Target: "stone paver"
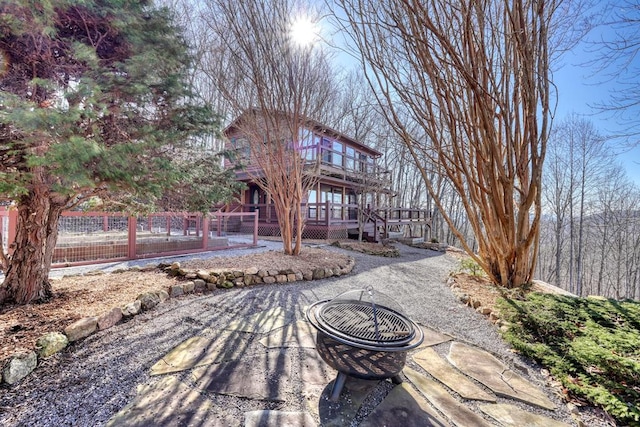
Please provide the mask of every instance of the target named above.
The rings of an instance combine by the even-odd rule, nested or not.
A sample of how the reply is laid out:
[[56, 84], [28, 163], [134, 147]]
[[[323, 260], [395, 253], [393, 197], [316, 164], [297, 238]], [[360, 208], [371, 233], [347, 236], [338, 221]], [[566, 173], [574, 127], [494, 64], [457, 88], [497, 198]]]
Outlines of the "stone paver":
[[193, 390], [173, 376], [167, 376], [154, 384], [138, 386], [137, 397], [109, 420], [107, 427], [114, 427], [124, 426], [133, 427], [144, 427], [152, 425], [158, 427], [171, 427], [175, 426], [194, 427], [206, 425], [213, 427], [238, 427], [242, 424], [237, 420], [219, 415], [212, 406], [211, 402], [201, 395], [197, 390]]
[[300, 364], [299, 371], [303, 384], [303, 390], [307, 384], [308, 385], [324, 386], [337, 376], [337, 371], [324, 362], [315, 349], [302, 349], [300, 353]]
[[315, 348], [315, 330], [309, 322], [305, 321], [297, 321], [297, 322], [290, 324], [279, 330], [274, 332], [260, 340], [261, 344], [268, 348], [295, 347]]
[[368, 427], [401, 426], [406, 427], [449, 426], [449, 423], [444, 420], [430, 407], [428, 402], [416, 391], [407, 383], [403, 383], [393, 388], [380, 405], [378, 405], [360, 425], [360, 427]]
[[191, 337], [177, 346], [164, 356], [155, 364], [151, 367], [151, 375], [158, 375], [186, 370], [198, 366], [202, 366], [240, 358], [247, 350], [249, 340], [244, 334], [236, 333], [223, 333], [219, 338], [212, 338], [200, 336]]
[[430, 374], [465, 399], [480, 400], [492, 402], [496, 401], [495, 396], [488, 393], [473, 382], [440, 356], [432, 348], [426, 348], [412, 355], [413, 360], [417, 363]]
[[275, 401], [284, 401], [286, 392], [290, 386], [291, 368], [291, 360], [289, 355], [278, 350], [265, 352], [261, 354], [247, 355], [241, 359], [224, 362], [194, 369], [191, 373], [191, 377], [197, 388], [211, 392], [260, 400]]
[[492, 425], [484, 420], [481, 416], [468, 409], [464, 404], [458, 401], [441, 386], [436, 382], [425, 377], [415, 370], [405, 367], [403, 371], [405, 375], [432, 404], [451, 421], [457, 426], [491, 427]]
[[258, 411], [245, 412], [245, 420], [244, 427], [316, 427], [317, 424], [311, 415], [305, 412], [293, 412], [270, 410], [258, 410]]
[[488, 352], [459, 342], [452, 342], [448, 358], [461, 371], [485, 385], [498, 395], [515, 399], [533, 405], [552, 410], [556, 408], [555, 404], [548, 399], [545, 394], [534, 385], [509, 369], [501, 362]]
[[505, 404], [493, 404], [489, 405], [483, 405], [479, 408], [485, 413], [493, 418], [505, 427], [511, 426], [516, 427], [569, 427], [569, 425], [544, 416], [527, 412], [513, 405]]
[[418, 348], [430, 347], [439, 344], [452, 340], [452, 337], [445, 334], [440, 333], [434, 330], [424, 326], [420, 325], [421, 328], [424, 334], [424, 339], [422, 344]]
[[285, 310], [279, 307], [263, 311], [250, 316], [244, 317], [232, 322], [223, 329], [229, 330], [261, 334], [268, 333], [276, 329], [283, 327], [287, 322], [287, 314]]

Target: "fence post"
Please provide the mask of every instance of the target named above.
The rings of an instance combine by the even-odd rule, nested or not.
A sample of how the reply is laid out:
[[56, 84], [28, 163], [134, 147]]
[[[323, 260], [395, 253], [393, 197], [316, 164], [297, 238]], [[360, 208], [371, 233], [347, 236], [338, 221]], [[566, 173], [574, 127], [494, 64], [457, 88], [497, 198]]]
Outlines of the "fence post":
[[129, 216], [128, 225], [128, 259], [136, 259], [136, 240], [137, 222], [137, 218], [134, 216]]
[[208, 249], [209, 227], [209, 218], [208, 214], [202, 214], [202, 222], [203, 220], [202, 228], [202, 232], [203, 238], [202, 240], [203, 244], [203, 248], [204, 250]]
[[258, 231], [258, 213], [254, 212], [254, 224], [253, 241], [253, 245], [256, 246], [257, 246]]

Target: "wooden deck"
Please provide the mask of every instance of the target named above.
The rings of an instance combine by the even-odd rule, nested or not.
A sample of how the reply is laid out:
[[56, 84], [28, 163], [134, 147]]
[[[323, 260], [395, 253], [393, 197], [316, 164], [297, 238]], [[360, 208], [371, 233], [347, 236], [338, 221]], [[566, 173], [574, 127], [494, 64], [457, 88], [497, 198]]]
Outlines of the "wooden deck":
[[[430, 228], [431, 220], [429, 212], [425, 210], [404, 208], [391, 208], [389, 209], [367, 209], [364, 216], [365, 220], [363, 230], [367, 239], [374, 241], [379, 241], [393, 237], [425, 237], [426, 228]], [[304, 206], [307, 217], [303, 237], [311, 239], [339, 239], [352, 237], [358, 235], [358, 206], [351, 204], [335, 204], [328, 202], [324, 203], [311, 203]], [[276, 214], [273, 205], [259, 204], [246, 204], [229, 207], [236, 212], [258, 212], [258, 234], [265, 236], [276, 236], [280, 233]], [[236, 227], [243, 227], [239, 222]]]

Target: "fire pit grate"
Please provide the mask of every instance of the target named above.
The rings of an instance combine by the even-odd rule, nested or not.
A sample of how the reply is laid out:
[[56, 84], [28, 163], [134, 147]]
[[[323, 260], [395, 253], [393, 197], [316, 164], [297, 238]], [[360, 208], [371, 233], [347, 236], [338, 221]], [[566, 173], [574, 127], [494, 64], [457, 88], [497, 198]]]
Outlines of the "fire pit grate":
[[347, 301], [343, 301], [327, 303], [319, 311], [316, 317], [317, 322], [329, 332], [353, 343], [397, 346], [410, 342], [415, 336], [413, 325], [403, 316], [393, 310], [386, 307], [377, 306], [359, 301]]

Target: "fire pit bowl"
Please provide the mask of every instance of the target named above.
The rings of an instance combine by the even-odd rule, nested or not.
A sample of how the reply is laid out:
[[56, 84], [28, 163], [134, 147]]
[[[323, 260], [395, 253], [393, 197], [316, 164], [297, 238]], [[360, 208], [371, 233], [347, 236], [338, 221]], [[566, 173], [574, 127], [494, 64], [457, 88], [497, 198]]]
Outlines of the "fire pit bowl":
[[337, 401], [347, 376], [370, 380], [391, 378], [394, 383], [403, 382], [399, 374], [405, 366], [407, 352], [421, 344], [423, 340], [423, 330], [403, 313], [396, 302], [384, 294], [378, 293], [374, 296], [373, 289], [369, 288], [346, 292], [331, 300], [317, 301], [306, 310], [306, 317], [316, 329], [316, 349], [323, 360], [338, 372], [331, 394], [331, 401]]

